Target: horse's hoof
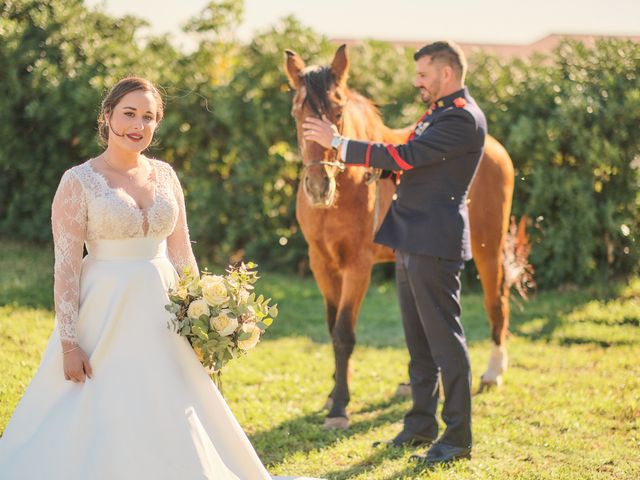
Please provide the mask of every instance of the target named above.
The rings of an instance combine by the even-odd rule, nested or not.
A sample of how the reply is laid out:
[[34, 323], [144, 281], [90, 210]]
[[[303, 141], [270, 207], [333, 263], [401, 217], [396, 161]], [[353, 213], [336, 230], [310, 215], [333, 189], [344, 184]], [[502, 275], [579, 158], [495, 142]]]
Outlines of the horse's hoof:
[[502, 377], [499, 375], [494, 378], [481, 377], [481, 382], [479, 388], [477, 392], [479, 394], [484, 392], [489, 391], [502, 385]]
[[333, 399], [330, 397], [328, 397], [323, 407], [322, 406], [323, 410], [331, 410], [333, 406]]
[[327, 429], [334, 429], [345, 430], [349, 428], [349, 422], [348, 418], [344, 417], [325, 417], [324, 428]]
[[412, 392], [410, 383], [400, 383], [397, 388], [395, 394], [395, 396], [400, 397], [410, 397], [412, 396]]

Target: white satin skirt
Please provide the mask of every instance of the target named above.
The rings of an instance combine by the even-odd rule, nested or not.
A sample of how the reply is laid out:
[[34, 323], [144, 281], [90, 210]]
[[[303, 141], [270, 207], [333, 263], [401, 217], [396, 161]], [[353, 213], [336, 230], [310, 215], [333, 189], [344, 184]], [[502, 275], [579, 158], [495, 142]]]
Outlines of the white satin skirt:
[[188, 480], [195, 479], [236, 480], [271, 479], [255, 451], [224, 400], [202, 367], [186, 340], [168, 329], [169, 314], [164, 307], [168, 302], [167, 289], [176, 281], [176, 272], [166, 256], [166, 242], [161, 238], [92, 241], [86, 246], [89, 254], [83, 261], [78, 329], [79, 344], [89, 356], [94, 375], [82, 385], [64, 380], [62, 355], [57, 326], [52, 334], [36, 375], [26, 390], [0, 440], [0, 480]]

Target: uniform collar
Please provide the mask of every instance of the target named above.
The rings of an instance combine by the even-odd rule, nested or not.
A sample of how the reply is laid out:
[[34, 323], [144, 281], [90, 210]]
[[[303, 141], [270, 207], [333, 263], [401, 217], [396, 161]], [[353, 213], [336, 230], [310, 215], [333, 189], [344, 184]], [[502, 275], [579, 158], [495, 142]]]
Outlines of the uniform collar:
[[452, 106], [454, 107], [461, 108], [465, 106], [468, 102], [468, 92], [467, 87], [463, 87], [463, 88], [444, 97], [442, 97], [432, 104], [429, 109], [432, 112], [436, 112]]

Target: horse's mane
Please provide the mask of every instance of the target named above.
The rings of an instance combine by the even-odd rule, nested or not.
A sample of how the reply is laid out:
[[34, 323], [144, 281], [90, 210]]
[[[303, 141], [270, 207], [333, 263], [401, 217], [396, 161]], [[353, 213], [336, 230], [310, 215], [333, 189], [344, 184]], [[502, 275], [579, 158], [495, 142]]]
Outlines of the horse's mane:
[[[356, 91], [345, 87], [345, 91], [347, 98], [344, 113], [345, 122], [349, 124], [350, 137], [360, 139], [382, 140], [383, 133], [389, 129], [383, 123], [381, 114], [378, 108], [373, 102]], [[317, 114], [330, 111], [330, 102], [327, 93], [335, 84], [335, 78], [331, 69], [327, 67], [311, 66], [304, 70], [303, 78], [307, 93], [305, 100]]]
[[327, 93], [335, 82], [332, 74], [330, 68], [326, 67], [311, 66], [304, 70], [303, 78], [307, 93], [305, 99], [316, 113], [325, 112], [329, 110], [330, 105]]

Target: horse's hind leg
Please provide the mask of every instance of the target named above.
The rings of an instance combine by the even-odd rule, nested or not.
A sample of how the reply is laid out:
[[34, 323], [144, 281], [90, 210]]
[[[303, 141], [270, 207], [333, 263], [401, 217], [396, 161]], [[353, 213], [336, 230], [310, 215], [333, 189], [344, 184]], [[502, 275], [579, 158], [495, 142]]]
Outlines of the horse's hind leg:
[[481, 382], [480, 391], [495, 386], [499, 386], [502, 382], [502, 374], [506, 371], [508, 363], [506, 344], [506, 335], [508, 330], [509, 316], [509, 291], [505, 284], [500, 245], [489, 246], [485, 245], [475, 256], [475, 262], [479, 272], [484, 294], [484, 306], [489, 318], [491, 335], [493, 346], [487, 369], [481, 376]]
[[480, 389], [500, 384], [507, 365], [506, 336], [509, 319], [509, 292], [504, 280], [503, 261], [503, 249], [509, 223], [509, 217], [513, 192], [514, 176], [513, 165], [506, 150], [492, 137], [487, 137], [485, 153], [469, 191], [469, 215], [473, 256], [480, 276], [484, 294], [484, 305], [489, 318], [493, 348], [487, 370], [482, 376]]
[[325, 421], [325, 428], [348, 428], [348, 419], [346, 409], [350, 399], [348, 381], [349, 361], [355, 346], [355, 327], [362, 302], [370, 281], [371, 263], [369, 265], [353, 266], [345, 270], [343, 274], [342, 293], [335, 326], [332, 333], [336, 369], [335, 378], [336, 382], [333, 394], [333, 403]]

